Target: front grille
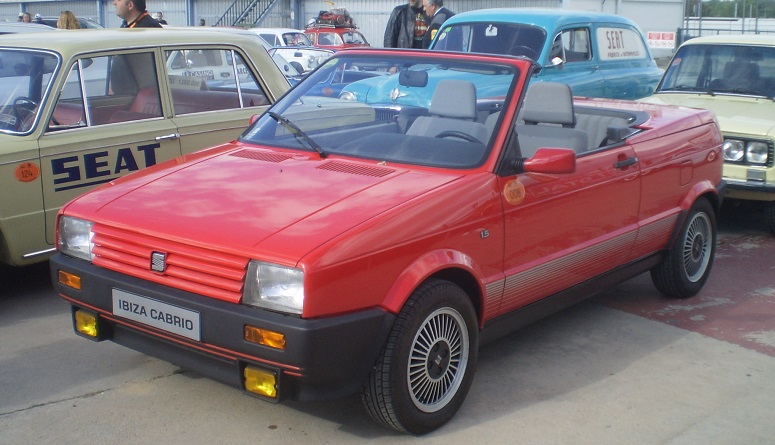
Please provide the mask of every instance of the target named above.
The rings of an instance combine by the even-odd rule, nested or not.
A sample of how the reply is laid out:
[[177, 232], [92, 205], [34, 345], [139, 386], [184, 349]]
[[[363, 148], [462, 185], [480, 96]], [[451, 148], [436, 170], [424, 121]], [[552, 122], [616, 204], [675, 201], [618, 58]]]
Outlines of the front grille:
[[[125, 230], [103, 225], [95, 224], [93, 228], [94, 257], [93, 264], [121, 273], [175, 288], [226, 301], [238, 303], [241, 299], [245, 275], [249, 259], [189, 245], [185, 245], [166, 239], [152, 237]], [[164, 272], [155, 272], [151, 270], [153, 252], [166, 254]]]

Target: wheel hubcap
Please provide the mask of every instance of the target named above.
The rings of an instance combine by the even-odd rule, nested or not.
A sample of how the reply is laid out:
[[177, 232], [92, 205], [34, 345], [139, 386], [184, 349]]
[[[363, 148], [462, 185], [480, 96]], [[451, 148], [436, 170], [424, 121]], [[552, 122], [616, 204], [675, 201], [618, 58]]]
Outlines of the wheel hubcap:
[[698, 213], [693, 219], [688, 227], [683, 248], [683, 262], [687, 278], [692, 282], [696, 282], [701, 279], [710, 261], [710, 253], [712, 245], [711, 223], [707, 215], [703, 213]]
[[470, 344], [466, 324], [461, 314], [451, 308], [441, 308], [429, 315], [423, 323], [414, 338], [407, 368], [408, 376], [407, 384], [414, 404], [422, 412], [435, 412], [445, 407], [456, 394], [464, 376], [467, 367]]

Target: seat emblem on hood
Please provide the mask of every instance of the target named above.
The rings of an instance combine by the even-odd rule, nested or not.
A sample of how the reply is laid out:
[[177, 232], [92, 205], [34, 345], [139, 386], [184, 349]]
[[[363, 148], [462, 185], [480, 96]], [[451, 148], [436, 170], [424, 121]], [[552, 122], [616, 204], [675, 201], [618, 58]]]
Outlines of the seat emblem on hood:
[[162, 273], [166, 270], [166, 253], [158, 252], [152, 252], [150, 270]]

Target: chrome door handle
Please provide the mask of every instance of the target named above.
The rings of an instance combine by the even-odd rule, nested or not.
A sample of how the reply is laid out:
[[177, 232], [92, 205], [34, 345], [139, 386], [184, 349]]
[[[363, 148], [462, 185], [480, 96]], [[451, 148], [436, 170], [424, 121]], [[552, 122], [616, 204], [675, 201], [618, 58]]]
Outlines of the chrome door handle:
[[179, 139], [180, 135], [179, 133], [174, 133], [166, 135], [154, 137], [156, 141], [169, 140]]

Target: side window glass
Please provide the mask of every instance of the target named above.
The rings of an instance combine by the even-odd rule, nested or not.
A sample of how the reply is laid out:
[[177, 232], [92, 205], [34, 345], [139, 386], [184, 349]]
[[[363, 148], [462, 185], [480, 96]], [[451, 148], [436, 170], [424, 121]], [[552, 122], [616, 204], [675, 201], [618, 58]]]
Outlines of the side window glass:
[[[86, 111], [82, 87], [80, 67], [89, 63], [82, 60], [73, 65], [68, 75], [65, 85], [60, 94], [53, 112], [48, 124], [47, 131], [54, 131], [71, 128], [82, 127], [87, 125]], [[93, 59], [85, 59], [90, 61]]]
[[98, 125], [109, 123], [123, 122], [163, 117], [154, 55], [150, 52], [136, 53], [115, 55], [107, 57], [107, 61], [109, 76], [109, 86], [106, 94], [95, 90], [87, 94], [87, 107], [94, 123]]
[[596, 35], [599, 49], [598, 50], [600, 60], [626, 60], [643, 59], [647, 57], [648, 53], [646, 49], [644, 39], [639, 31], [630, 28], [601, 27], [597, 29]]
[[577, 28], [563, 31], [561, 35], [562, 42], [562, 46], [565, 56], [565, 62], [568, 63], [590, 60], [592, 56], [591, 51], [589, 33], [588, 28]]
[[[194, 113], [267, 105], [268, 101], [262, 87], [247, 66], [242, 56], [232, 50], [216, 49], [200, 49], [196, 50], [186, 50], [166, 51], [169, 84], [171, 88], [174, 115], [184, 115]], [[192, 60], [195, 55], [197, 60]]]
[[48, 125], [48, 130], [53, 131], [76, 127], [96, 126], [114, 123], [161, 117], [162, 111], [153, 52], [124, 54], [80, 59], [71, 69]]

